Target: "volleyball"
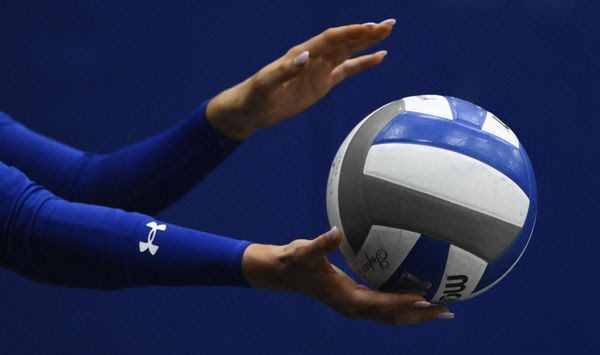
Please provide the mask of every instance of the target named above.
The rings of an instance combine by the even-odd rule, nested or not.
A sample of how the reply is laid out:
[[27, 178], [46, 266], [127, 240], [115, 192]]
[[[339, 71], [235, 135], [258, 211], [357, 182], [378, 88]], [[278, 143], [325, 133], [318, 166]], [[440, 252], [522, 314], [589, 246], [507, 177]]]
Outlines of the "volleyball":
[[537, 210], [535, 177], [531, 163], [523, 146], [512, 130], [492, 113], [465, 100], [437, 95], [410, 96], [384, 105], [367, 116], [351, 131], [340, 147], [331, 166], [327, 187], [327, 210], [329, 223], [342, 231], [343, 237], [340, 249], [349, 266], [375, 288], [387, 292], [416, 293], [435, 303], [447, 303], [465, 300], [486, 292], [510, 272], [524, 252], [533, 231]]

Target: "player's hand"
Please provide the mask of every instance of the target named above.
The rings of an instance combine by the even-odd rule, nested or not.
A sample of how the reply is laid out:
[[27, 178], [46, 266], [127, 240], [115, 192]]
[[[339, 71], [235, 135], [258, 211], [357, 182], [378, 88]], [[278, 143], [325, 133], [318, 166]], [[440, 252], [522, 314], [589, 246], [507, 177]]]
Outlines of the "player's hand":
[[257, 244], [251, 244], [246, 250], [243, 260], [243, 271], [247, 280], [252, 286], [303, 293], [320, 301], [346, 317], [366, 319], [396, 325], [414, 323], [437, 319], [449, 319], [454, 316], [444, 307], [432, 305], [419, 295], [377, 292], [358, 284], [341, 270], [329, 262], [326, 255], [337, 248], [341, 241], [341, 233], [332, 230], [312, 240], [298, 239], [285, 246], [276, 246]]
[[276, 124], [306, 109], [320, 99], [335, 85], [350, 76], [381, 63], [387, 52], [383, 51], [351, 58], [357, 53], [367, 49], [388, 36], [396, 20], [390, 19], [377, 24], [373, 23], [359, 24], [330, 28], [303, 43], [296, 45], [281, 57], [263, 68], [251, 77], [237, 85], [222, 92], [211, 100], [207, 107], [207, 118], [220, 131], [231, 138], [241, 140], [246, 138], [258, 129]]

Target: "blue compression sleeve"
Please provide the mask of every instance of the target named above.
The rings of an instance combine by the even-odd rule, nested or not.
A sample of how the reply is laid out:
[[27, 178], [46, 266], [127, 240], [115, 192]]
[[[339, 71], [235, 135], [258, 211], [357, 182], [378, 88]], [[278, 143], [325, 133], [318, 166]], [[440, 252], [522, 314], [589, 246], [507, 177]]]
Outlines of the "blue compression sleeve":
[[207, 175], [239, 145], [239, 141], [231, 140], [213, 128], [206, 118], [207, 100], [200, 107], [171, 128], [152, 137], [109, 154], [85, 153], [32, 131], [0, 112], [0, 160], [8, 165], [17, 167], [30, 178], [59, 196], [69, 200], [103, 205], [151, 214], [157, 213], [167, 207], [188, 191]]
[[66, 286], [107, 289], [149, 285], [229, 285], [248, 286], [241, 272], [242, 254], [249, 243], [189, 229], [158, 221], [146, 215], [127, 212], [118, 209], [64, 201], [41, 186], [31, 181], [20, 171], [0, 162], [0, 265], [35, 280]]

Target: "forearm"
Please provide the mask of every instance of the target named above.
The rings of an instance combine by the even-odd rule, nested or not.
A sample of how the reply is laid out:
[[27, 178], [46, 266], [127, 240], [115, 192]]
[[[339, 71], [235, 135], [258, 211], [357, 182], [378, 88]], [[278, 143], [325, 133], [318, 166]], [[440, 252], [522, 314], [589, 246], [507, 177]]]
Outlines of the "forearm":
[[206, 101], [196, 110], [168, 130], [138, 143], [128, 146], [110, 154], [90, 156], [77, 175], [75, 189], [82, 201], [116, 207], [150, 214], [154, 214], [169, 206], [192, 188], [233, 152], [240, 143], [227, 137], [212, 126], [206, 117]]
[[228, 285], [247, 286], [241, 267], [242, 256], [249, 243], [186, 228], [156, 220], [146, 215], [99, 206], [64, 201], [36, 184], [24, 179], [21, 173], [13, 169], [2, 168], [0, 172], [0, 218], [0, 265], [35, 280], [64, 286], [106, 289], [151, 285]]
[[8, 164], [19, 168], [35, 181], [43, 185], [61, 197], [66, 199], [121, 208], [128, 210], [154, 214], [167, 207], [192, 188], [207, 175], [233, 151], [241, 143], [228, 137], [213, 127], [206, 117], [206, 101], [197, 109], [169, 129], [137, 143], [107, 154], [86, 153], [46, 137], [30, 130], [4, 115], [0, 115], [0, 160]]

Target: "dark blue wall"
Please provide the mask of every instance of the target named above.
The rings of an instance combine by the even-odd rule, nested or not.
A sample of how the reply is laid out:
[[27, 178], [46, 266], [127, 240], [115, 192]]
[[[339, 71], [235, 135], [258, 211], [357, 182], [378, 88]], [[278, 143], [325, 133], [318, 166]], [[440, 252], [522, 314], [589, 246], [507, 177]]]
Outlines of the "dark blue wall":
[[[0, 352], [199, 353], [333, 353], [370, 354], [595, 353], [600, 344], [594, 330], [599, 315], [596, 307], [598, 238], [598, 179], [596, 174], [598, 159], [600, 52], [600, 9], [598, 2], [564, 0], [472, 1], [215, 1], [213, 5], [197, 1], [0, 1], [0, 108], [35, 129], [83, 149], [106, 152], [168, 127], [208, 97], [248, 76], [295, 44], [332, 25], [398, 18], [393, 35], [380, 46], [390, 51], [383, 66], [347, 81], [322, 101], [294, 119], [251, 138], [195, 190], [159, 217], [182, 225], [261, 242], [285, 243], [297, 237], [315, 235], [327, 229], [324, 192], [329, 165], [342, 139], [363, 116], [386, 102], [413, 94], [438, 93], [464, 98], [491, 110], [513, 128], [527, 148], [537, 174], [540, 200], [537, 226], [527, 252], [512, 273], [493, 290], [473, 300], [452, 306], [457, 315], [455, 320], [398, 328], [342, 318], [322, 305], [298, 295], [234, 288], [149, 288], [110, 292], [67, 289], [33, 283], [4, 270], [0, 271]], [[344, 264], [338, 254], [333, 261]]]

